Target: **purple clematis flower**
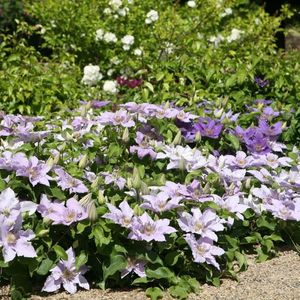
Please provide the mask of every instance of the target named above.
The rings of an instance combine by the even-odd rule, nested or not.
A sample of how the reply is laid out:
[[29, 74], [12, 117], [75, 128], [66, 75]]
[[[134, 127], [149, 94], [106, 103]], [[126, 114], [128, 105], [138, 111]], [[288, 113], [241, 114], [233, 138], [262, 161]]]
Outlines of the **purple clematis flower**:
[[13, 190], [9, 188], [8, 188], [4, 190], [3, 190], [0, 195], [0, 218], [1, 222], [9, 223], [13, 224], [17, 219], [20, 214], [21, 210], [21, 206], [18, 199], [17, 199]]
[[264, 80], [259, 77], [255, 77], [254, 80], [257, 85], [262, 88], [266, 86], [266, 84], [267, 86], [269, 82], [268, 80]]
[[49, 200], [45, 194], [43, 194], [42, 196], [41, 194], [41, 199], [39, 204], [37, 208], [37, 211], [43, 216], [41, 217], [46, 217], [50, 219], [53, 219], [58, 214], [62, 211], [63, 211], [65, 207], [63, 203], [56, 201], [53, 202], [49, 201]]
[[68, 256], [68, 260], [60, 260], [56, 267], [50, 269], [51, 275], [49, 275], [44, 284], [42, 291], [49, 292], [53, 292], [59, 289], [63, 284], [64, 289], [71, 294], [76, 293], [77, 289], [77, 285], [89, 291], [89, 284], [83, 275], [87, 272], [88, 268], [84, 265], [79, 268], [79, 270], [76, 269], [76, 265], [75, 254], [72, 248], [69, 248], [66, 252]]
[[2, 252], [5, 262], [9, 262], [13, 260], [16, 256], [31, 257], [36, 257], [37, 255], [33, 247], [30, 242], [35, 236], [32, 230], [28, 230], [24, 231], [22, 229], [22, 219], [21, 213], [13, 224], [9, 226], [3, 223], [0, 229], [0, 247], [2, 247]]
[[104, 112], [98, 117], [95, 119], [102, 125], [109, 125], [127, 127], [132, 127], [136, 124], [135, 123], [132, 118], [133, 117], [124, 110], [122, 109], [115, 112]]
[[[50, 170], [52, 168], [43, 162], [39, 161], [37, 157], [33, 156], [28, 159], [24, 159], [21, 163], [22, 164], [18, 166], [16, 170], [16, 174], [17, 176], [21, 176], [28, 177], [30, 182], [33, 186], [35, 186], [39, 183], [48, 186], [50, 186], [49, 179], [51, 179], [51, 177], [47, 174]], [[14, 160], [16, 160], [16, 156], [14, 156]]]
[[176, 232], [176, 229], [170, 226], [169, 227], [170, 220], [166, 219], [162, 219], [155, 221], [145, 212], [143, 215], [134, 219], [128, 238], [130, 239], [137, 240], [141, 241], [141, 240], [149, 242], [154, 240], [155, 241], [166, 241], [164, 234], [170, 234]]
[[156, 195], [145, 195], [141, 197], [144, 199], [144, 202], [139, 206], [145, 209], [148, 209], [157, 213], [159, 213], [173, 209], [178, 207], [182, 205], [179, 204], [180, 199], [175, 197], [170, 199], [169, 195], [163, 192], [161, 192]]
[[279, 116], [280, 113], [273, 110], [274, 109], [270, 106], [268, 106], [264, 108], [261, 114], [260, 119], [265, 120], [270, 120], [275, 117]]
[[141, 132], [137, 131], [135, 140], [138, 145], [136, 146], [130, 146], [130, 153], [137, 153], [138, 157], [141, 159], [148, 155], [150, 156], [153, 161], [156, 158], [157, 154], [154, 150], [154, 146], [155, 147], [162, 143], [152, 140], [151, 140], [150, 136], [146, 135]]
[[62, 224], [68, 226], [72, 225], [71, 224], [88, 218], [88, 215], [86, 210], [75, 198], [71, 198], [66, 201], [66, 206], [62, 207], [58, 205], [54, 206], [57, 210], [56, 212], [52, 212], [46, 216], [53, 221], [54, 221], [53, 224]]
[[59, 186], [64, 190], [68, 189], [70, 193], [87, 193], [88, 191], [87, 187], [83, 184], [83, 182], [78, 179], [75, 178], [70, 175], [61, 168], [57, 168], [56, 167], [55, 172], [58, 177], [56, 178], [58, 186]]
[[123, 278], [132, 272], [133, 272], [139, 276], [140, 277], [146, 277], [145, 268], [146, 262], [145, 262], [141, 260], [137, 260], [132, 258], [128, 258], [127, 261], [127, 267], [123, 270], [121, 272], [121, 278]]
[[212, 209], [207, 209], [202, 213], [199, 208], [191, 208], [192, 215], [186, 212], [180, 213], [180, 219], [177, 219], [178, 224], [183, 231], [192, 233], [199, 234], [203, 237], [206, 237], [212, 240], [217, 241], [218, 238], [214, 231], [223, 231], [224, 227], [221, 222], [221, 220]]
[[118, 175], [118, 174], [115, 170], [113, 173], [105, 172], [103, 172], [99, 173], [105, 177], [105, 184], [108, 184], [106, 185], [113, 183], [121, 190], [123, 190], [125, 186], [126, 182], [126, 179]]
[[221, 248], [213, 245], [213, 241], [208, 238], [204, 237], [205, 238], [201, 237], [200, 239], [196, 239], [194, 235], [190, 234], [186, 234], [188, 235], [185, 235], [185, 239], [192, 251], [193, 257], [194, 257], [194, 261], [198, 263], [205, 263], [210, 264], [217, 268], [219, 271], [219, 265], [216, 260], [214, 256], [220, 256], [224, 254], [226, 252]]
[[113, 222], [122, 226], [126, 228], [131, 228], [134, 216], [134, 213], [132, 209], [125, 200], [120, 203], [119, 208], [121, 209], [116, 208], [116, 207], [109, 203], [106, 204], [109, 209], [110, 212], [103, 215], [102, 217], [108, 219], [112, 220]]
[[264, 135], [272, 138], [276, 140], [276, 139], [282, 132], [282, 122], [278, 122], [270, 126], [266, 120], [260, 120], [259, 123], [259, 128]]
[[218, 121], [208, 118], [200, 118], [200, 120], [198, 123], [194, 124], [194, 129], [196, 132], [200, 132], [201, 135], [207, 137], [217, 139], [219, 136], [221, 132], [223, 127], [221, 123]]

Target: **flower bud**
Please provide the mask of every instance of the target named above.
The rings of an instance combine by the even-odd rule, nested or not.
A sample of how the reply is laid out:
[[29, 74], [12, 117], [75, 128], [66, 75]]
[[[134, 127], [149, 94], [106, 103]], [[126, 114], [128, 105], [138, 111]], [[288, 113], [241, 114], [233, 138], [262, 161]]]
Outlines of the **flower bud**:
[[136, 189], [140, 189], [141, 187], [142, 182], [140, 176], [138, 169], [135, 167], [134, 167], [132, 179], [132, 187]]
[[178, 131], [172, 143], [174, 146], [178, 145], [182, 142], [181, 141], [182, 136], [181, 131]]
[[53, 165], [56, 165], [59, 161], [60, 157], [60, 153], [59, 152], [54, 156], [53, 161]]
[[129, 137], [129, 131], [127, 127], [126, 127], [123, 132], [122, 139], [122, 141], [126, 143], [130, 140]]
[[88, 162], [88, 158], [87, 154], [84, 154], [80, 160], [78, 165], [80, 169], [81, 167], [82, 169], [85, 168]]
[[37, 234], [38, 237], [42, 237], [48, 235], [49, 231], [49, 229], [44, 229], [40, 230]]
[[91, 221], [95, 221], [96, 220], [98, 215], [97, 214], [97, 210], [94, 202], [93, 201], [89, 203], [87, 207], [88, 217]]
[[52, 168], [54, 165], [54, 159], [51, 157], [50, 156], [46, 162], [46, 166], [47, 164], [52, 170]]
[[127, 185], [128, 189], [131, 189], [133, 186], [132, 178], [130, 177], [128, 177], [127, 180]]
[[245, 183], [245, 186], [248, 190], [251, 186], [251, 178], [248, 178]]
[[195, 136], [195, 142], [200, 142], [201, 140], [201, 134], [198, 130]]
[[79, 202], [83, 207], [87, 207], [92, 200], [92, 193], [88, 193], [88, 194], [84, 196], [84, 197], [79, 200]]
[[75, 250], [76, 247], [77, 249], [79, 245], [79, 241], [77, 240], [75, 240], [72, 245], [72, 246]]
[[98, 186], [99, 182], [99, 178], [98, 175], [92, 183], [91, 186], [92, 189], [96, 189]]
[[224, 111], [224, 109], [222, 108], [218, 110], [217, 109], [214, 113], [214, 116], [219, 119], [222, 115]]
[[142, 195], [146, 195], [150, 194], [150, 192], [148, 188], [147, 183], [146, 185], [143, 181], [141, 184], [141, 190], [140, 188], [141, 192]]
[[281, 130], [285, 130], [287, 126], [287, 122], [285, 122], [283, 123], [281, 128], [283, 129]]
[[135, 215], [140, 216], [143, 214], [143, 211], [138, 204], [136, 204], [133, 210]]
[[106, 197], [104, 196], [104, 192], [103, 190], [99, 190], [98, 192], [98, 196], [97, 199], [99, 204], [102, 205], [106, 203]]

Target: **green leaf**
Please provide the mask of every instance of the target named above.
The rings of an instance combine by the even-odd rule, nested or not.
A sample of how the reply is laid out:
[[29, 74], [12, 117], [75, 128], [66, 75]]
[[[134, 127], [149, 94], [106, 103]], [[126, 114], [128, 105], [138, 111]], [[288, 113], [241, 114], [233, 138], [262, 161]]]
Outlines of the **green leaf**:
[[53, 265], [53, 261], [51, 259], [47, 258], [45, 259], [44, 259], [37, 270], [37, 273], [40, 275], [46, 275], [52, 267]]
[[170, 266], [174, 266], [177, 262], [180, 256], [181, 258], [182, 254], [181, 251], [176, 250], [176, 251], [169, 252], [166, 256], [165, 259], [166, 265]]
[[103, 281], [105, 284], [106, 279], [110, 276], [123, 269], [126, 267], [127, 263], [126, 259], [121, 255], [115, 255], [111, 257], [111, 259], [109, 265], [107, 265], [103, 264], [102, 271], [103, 269]]
[[186, 299], [188, 297], [189, 293], [189, 291], [185, 288], [179, 285], [175, 286], [171, 286], [169, 289], [170, 294], [174, 297], [180, 299]]
[[168, 268], [166, 267], [158, 267], [160, 268], [152, 269], [147, 269], [146, 271], [147, 277], [157, 279], [161, 279], [165, 278], [168, 279], [175, 277], [174, 273]]
[[86, 252], [81, 251], [80, 255], [77, 257], [76, 258], [76, 269], [79, 270], [81, 266], [83, 266], [88, 260], [88, 256], [84, 253]]
[[54, 244], [53, 249], [59, 258], [64, 259], [62, 260], [67, 260], [68, 258], [68, 256], [64, 249], [60, 246], [59, 245], [55, 245]]
[[235, 136], [231, 134], [227, 134], [229, 135], [226, 135], [226, 139], [230, 142], [232, 146], [235, 150], [239, 150], [240, 148], [240, 143], [239, 139]]
[[161, 289], [157, 287], [151, 287], [146, 290], [146, 295], [152, 299], [150, 300], [154, 300], [159, 299], [163, 297], [163, 294]]
[[62, 190], [61, 189], [57, 187], [54, 187], [50, 189], [51, 191], [52, 196], [56, 198], [57, 199], [62, 201], [66, 199], [66, 197]]
[[270, 229], [270, 230], [274, 231], [276, 226], [276, 221], [272, 219], [271, 221], [271, 219], [267, 220], [266, 216], [260, 216], [257, 220], [256, 222], [257, 226], [261, 228], [261, 227]]

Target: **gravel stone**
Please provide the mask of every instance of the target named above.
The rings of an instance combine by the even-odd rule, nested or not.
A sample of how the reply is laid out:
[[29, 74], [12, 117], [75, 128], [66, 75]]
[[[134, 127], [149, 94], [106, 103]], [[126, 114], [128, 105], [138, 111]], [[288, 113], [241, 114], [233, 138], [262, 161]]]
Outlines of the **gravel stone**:
[[[220, 287], [215, 287], [204, 284], [198, 294], [190, 294], [188, 300], [283, 300], [300, 300], [300, 257], [295, 251], [285, 251], [280, 253], [278, 257], [262, 263], [254, 263], [253, 257], [248, 258], [249, 267], [246, 271], [239, 274], [239, 281], [235, 281], [228, 279], [224, 279]], [[118, 290], [114, 291], [110, 290], [103, 291], [98, 289], [93, 289], [89, 291], [80, 291], [74, 295], [70, 295], [64, 292], [50, 295], [32, 295], [31, 300], [40, 300], [44, 299], [49, 300], [94, 300], [98, 299], [105, 300], [150, 300], [146, 296], [143, 290], [138, 289]], [[9, 300], [9, 286], [5, 286], [0, 289], [0, 300]], [[163, 300], [170, 300], [173, 298], [165, 292]]]

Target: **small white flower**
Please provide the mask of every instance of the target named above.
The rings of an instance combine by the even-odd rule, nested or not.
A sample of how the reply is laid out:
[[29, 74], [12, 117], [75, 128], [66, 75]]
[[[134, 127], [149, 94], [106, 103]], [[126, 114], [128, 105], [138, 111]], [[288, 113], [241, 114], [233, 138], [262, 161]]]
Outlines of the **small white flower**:
[[174, 51], [174, 44], [169, 42], [166, 42], [165, 45], [164, 52], [169, 55], [170, 53], [171, 55]]
[[98, 29], [96, 32], [96, 35], [95, 40], [98, 41], [103, 40], [104, 32], [102, 29]]
[[218, 47], [219, 43], [224, 40], [224, 37], [220, 34], [216, 35], [218, 36], [212, 36], [209, 38], [209, 42], [214, 43], [215, 47]]
[[233, 12], [234, 11], [230, 8], [225, 8], [224, 12], [219, 16], [223, 17], [228, 16], [232, 14]]
[[110, 61], [112, 64], [116, 65], [120, 64], [121, 60], [116, 56], [115, 56], [111, 58]]
[[115, 34], [110, 32], [106, 32], [103, 37], [104, 41], [107, 43], [115, 43], [117, 42], [117, 38]]
[[125, 8], [118, 9], [118, 11], [117, 11], [120, 16], [126, 16], [129, 10], [127, 7], [123, 7]]
[[195, 8], [196, 6], [196, 2], [194, 1], [188, 1], [187, 4], [190, 8]]
[[111, 94], [116, 94], [118, 91], [117, 87], [117, 83], [116, 81], [108, 80], [106, 82], [105, 80], [103, 87], [103, 91], [104, 91]]
[[147, 13], [145, 23], [148, 24], [150, 24], [157, 21], [159, 17], [158, 12], [154, 10], [151, 10]]
[[113, 12], [112, 11], [110, 8], [105, 8], [103, 11], [104, 14], [109, 15]]
[[130, 35], [128, 35], [124, 36], [121, 40], [121, 41], [123, 44], [123, 49], [127, 51], [128, 50], [130, 49], [131, 45], [135, 44], [134, 43], [134, 37]]
[[235, 41], [239, 39], [240, 39], [241, 35], [244, 32], [238, 29], [234, 28], [235, 29], [232, 29], [230, 36], [227, 37], [227, 41], [230, 42]]
[[109, 77], [113, 75], [111, 74], [113, 74], [115, 70], [113, 69], [109, 69], [107, 72], [107, 74]]
[[134, 55], [139, 56], [143, 55], [142, 54], [142, 50], [138, 48], [134, 50]]
[[109, 4], [114, 10], [118, 10], [122, 5], [122, 1], [120, 0], [110, 0], [109, 3]]
[[256, 25], [260, 25], [261, 24], [261, 20], [259, 18], [255, 18], [254, 22], [255, 22]]
[[93, 65], [89, 65], [84, 67], [84, 75], [81, 82], [86, 85], [91, 86], [95, 85], [97, 84], [99, 80], [101, 80], [103, 76], [100, 72], [100, 70], [99, 66]]

